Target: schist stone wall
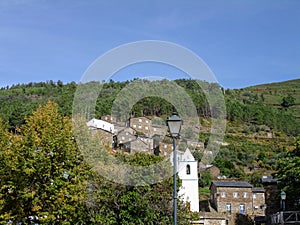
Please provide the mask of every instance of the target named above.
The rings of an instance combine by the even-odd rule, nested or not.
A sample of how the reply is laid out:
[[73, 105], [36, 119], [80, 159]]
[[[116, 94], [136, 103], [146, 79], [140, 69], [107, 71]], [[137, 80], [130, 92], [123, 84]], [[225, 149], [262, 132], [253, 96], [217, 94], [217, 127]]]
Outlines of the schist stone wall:
[[252, 213], [252, 200], [251, 196], [252, 192], [252, 188], [251, 187], [247, 188], [233, 187], [227, 188], [229, 187], [217, 187], [218, 191], [214, 193], [216, 201], [215, 202], [215, 208], [216, 206], [218, 212], [222, 212], [241, 213]]

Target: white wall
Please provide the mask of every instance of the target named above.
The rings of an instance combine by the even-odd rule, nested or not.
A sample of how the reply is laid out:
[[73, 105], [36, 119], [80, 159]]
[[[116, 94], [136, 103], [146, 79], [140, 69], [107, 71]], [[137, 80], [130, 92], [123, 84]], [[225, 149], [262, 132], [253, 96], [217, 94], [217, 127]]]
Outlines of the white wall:
[[[188, 149], [187, 149], [183, 156], [182, 155], [182, 160], [179, 161], [178, 175], [182, 181], [182, 185], [179, 190], [178, 196], [181, 197], [182, 200], [186, 202], [190, 202], [190, 210], [195, 212], [199, 212], [199, 200], [198, 179], [198, 163], [194, 158]], [[187, 168], [188, 164], [190, 168], [190, 174], [187, 173]]]
[[88, 122], [87, 121], [87, 126], [91, 128], [95, 128], [100, 129], [107, 131], [111, 133], [114, 133], [114, 124], [112, 124], [108, 122], [101, 120], [97, 119], [93, 119]]

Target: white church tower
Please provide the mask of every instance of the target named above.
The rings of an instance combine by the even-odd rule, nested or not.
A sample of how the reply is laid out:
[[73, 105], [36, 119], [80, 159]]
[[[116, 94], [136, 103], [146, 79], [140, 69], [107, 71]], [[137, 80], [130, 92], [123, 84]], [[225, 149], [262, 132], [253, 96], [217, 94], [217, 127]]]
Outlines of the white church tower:
[[[189, 149], [187, 148], [185, 152], [183, 154], [179, 152], [178, 153], [180, 154], [177, 154], [178, 158], [177, 157], [178, 163], [178, 175], [181, 180], [182, 180], [182, 184], [180, 188], [179, 187], [178, 197], [189, 206], [190, 210], [191, 211], [195, 212], [199, 212], [199, 199], [198, 178], [198, 162], [193, 156]], [[172, 153], [170, 159], [173, 159]]]

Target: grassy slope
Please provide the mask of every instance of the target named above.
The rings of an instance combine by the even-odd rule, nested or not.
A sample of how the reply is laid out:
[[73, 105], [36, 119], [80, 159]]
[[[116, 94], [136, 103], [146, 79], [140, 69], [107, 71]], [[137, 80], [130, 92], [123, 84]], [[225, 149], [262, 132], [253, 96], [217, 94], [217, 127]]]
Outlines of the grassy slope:
[[266, 84], [258, 85], [245, 88], [240, 90], [240, 92], [241, 96], [247, 92], [249, 92], [253, 94], [258, 96], [258, 101], [262, 101], [266, 104], [276, 106], [274, 107], [279, 107], [282, 102], [282, 98], [288, 96], [286, 95], [291, 94], [295, 99], [295, 105], [290, 107], [288, 111], [292, 113], [295, 117], [300, 118], [300, 79], [295, 79], [297, 80], [292, 80], [281, 82]]

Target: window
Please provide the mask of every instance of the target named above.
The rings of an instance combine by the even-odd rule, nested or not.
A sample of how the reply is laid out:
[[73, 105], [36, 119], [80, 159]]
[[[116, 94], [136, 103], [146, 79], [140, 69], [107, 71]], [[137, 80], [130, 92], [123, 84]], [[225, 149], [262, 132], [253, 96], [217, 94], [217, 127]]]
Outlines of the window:
[[148, 130], [148, 126], [146, 126], [145, 129]]
[[125, 140], [125, 137], [123, 136], [120, 138], [123, 140]]
[[243, 196], [245, 197], [243, 198], [248, 198], [248, 193], [246, 192], [244, 192]]
[[134, 123], [133, 127], [136, 128], [136, 125]]
[[142, 119], [139, 119], [139, 122], [142, 122]]
[[165, 143], [164, 148], [167, 148], [167, 145]]
[[237, 198], [238, 196], [238, 192], [234, 192], [233, 195], [234, 198]]
[[150, 121], [146, 120], [146, 124], [147, 123]]
[[156, 128], [153, 128], [154, 131], [156, 131]]
[[188, 164], [186, 167], [186, 173], [188, 176], [191, 172], [190, 169], [190, 165]]
[[240, 204], [240, 214], [244, 214], [245, 212], [245, 205], [244, 204]]
[[253, 199], [256, 199], [256, 194], [254, 192], [253, 197]]
[[141, 129], [143, 127], [140, 125], [137, 127]]
[[231, 204], [230, 203], [226, 203], [226, 212], [231, 212]]
[[226, 198], [226, 192], [221, 192], [221, 196], [222, 198]]

